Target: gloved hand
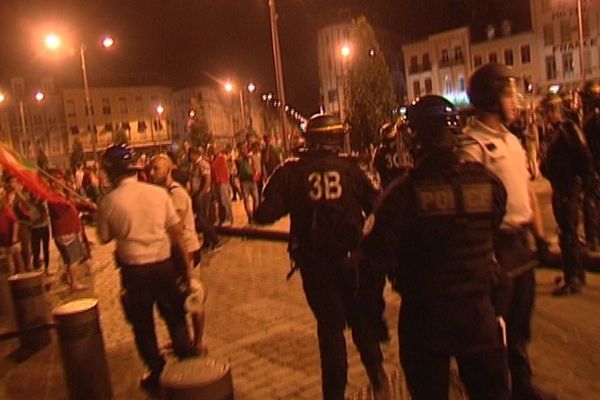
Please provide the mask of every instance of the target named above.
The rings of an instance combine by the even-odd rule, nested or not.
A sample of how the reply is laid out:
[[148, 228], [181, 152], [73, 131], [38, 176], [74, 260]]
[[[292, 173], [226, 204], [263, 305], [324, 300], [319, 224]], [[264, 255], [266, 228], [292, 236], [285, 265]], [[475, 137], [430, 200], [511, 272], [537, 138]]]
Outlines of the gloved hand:
[[544, 237], [539, 236], [535, 238], [536, 243], [537, 255], [538, 259], [542, 265], [547, 266], [552, 264], [552, 255], [549, 248], [549, 243]]

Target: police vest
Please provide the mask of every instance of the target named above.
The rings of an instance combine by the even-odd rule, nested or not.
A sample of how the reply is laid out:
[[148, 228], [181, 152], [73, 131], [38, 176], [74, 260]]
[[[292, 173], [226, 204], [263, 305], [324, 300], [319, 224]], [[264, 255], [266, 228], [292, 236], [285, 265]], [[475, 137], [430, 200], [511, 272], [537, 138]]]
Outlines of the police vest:
[[453, 166], [445, 171], [414, 171], [406, 182], [411, 188], [415, 210], [417, 215], [416, 222], [411, 228], [411, 237], [401, 245], [399, 257], [400, 267], [397, 273], [397, 290], [406, 295], [412, 295], [420, 298], [462, 295], [472, 293], [481, 293], [491, 290], [493, 276], [496, 266], [493, 256], [493, 242], [494, 224], [501, 220], [502, 216], [498, 215], [494, 203], [500, 183], [480, 164], [467, 163]]

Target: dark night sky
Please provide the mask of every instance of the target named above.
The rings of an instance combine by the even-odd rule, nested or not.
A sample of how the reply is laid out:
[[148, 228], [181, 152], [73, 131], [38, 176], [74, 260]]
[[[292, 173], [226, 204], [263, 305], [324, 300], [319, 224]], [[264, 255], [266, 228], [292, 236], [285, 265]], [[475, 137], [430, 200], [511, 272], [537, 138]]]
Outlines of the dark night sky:
[[[55, 76], [66, 84], [81, 85], [77, 54], [59, 56], [48, 54], [39, 42], [45, 30], [53, 29], [88, 44], [87, 59], [91, 86], [104, 84], [163, 83], [179, 86], [209, 82], [206, 74], [242, 82], [254, 81], [262, 92], [275, 89], [267, 0], [1, 0], [0, 8], [0, 82], [6, 83], [8, 78], [17, 74], [35, 78], [45, 73]], [[279, 24], [287, 100], [308, 115], [318, 109], [318, 80], [316, 56], [316, 31], [332, 10], [347, 6], [364, 13], [373, 24], [386, 31], [399, 43], [424, 36], [429, 33], [462, 25], [471, 21], [497, 20], [504, 17], [513, 18], [517, 26], [526, 27], [528, 23], [528, 0], [278, 0]], [[117, 37], [117, 46], [107, 52], [94, 45], [105, 31]]]

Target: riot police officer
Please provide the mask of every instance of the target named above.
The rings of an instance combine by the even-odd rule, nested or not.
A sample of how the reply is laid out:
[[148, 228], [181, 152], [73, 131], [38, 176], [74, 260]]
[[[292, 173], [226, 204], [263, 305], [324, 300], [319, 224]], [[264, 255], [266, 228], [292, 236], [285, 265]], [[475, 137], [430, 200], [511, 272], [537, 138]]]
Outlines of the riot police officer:
[[[600, 174], [600, 83], [589, 81], [584, 86], [581, 96], [584, 116], [582, 125], [586, 141], [593, 158], [594, 168], [597, 174]], [[586, 192], [584, 198], [584, 225], [587, 245], [590, 250], [597, 251], [600, 240], [600, 223], [598, 214], [599, 206], [599, 199], [590, 192]]]
[[345, 130], [339, 118], [330, 114], [316, 114], [309, 119], [305, 134], [308, 148], [299, 154], [298, 158], [288, 160], [273, 172], [263, 192], [264, 199], [254, 214], [254, 222], [262, 224], [272, 223], [289, 213], [291, 221], [288, 251], [293, 262], [301, 273], [304, 291], [309, 305], [316, 318], [321, 361], [323, 398], [327, 400], [343, 400], [347, 378], [346, 344], [343, 332], [347, 324], [352, 328], [353, 339], [377, 396], [384, 396], [385, 374], [382, 367], [382, 356], [377, 339], [367, 334], [364, 325], [360, 323], [354, 306], [355, 274], [349, 267], [347, 260], [349, 251], [355, 249], [360, 238], [363, 224], [363, 213], [369, 213], [377, 193], [370, 182], [352, 161], [340, 154], [343, 144]]
[[506, 127], [517, 116], [517, 101], [515, 79], [513, 72], [503, 64], [489, 63], [477, 69], [469, 79], [468, 94], [471, 103], [474, 107], [475, 114], [468, 122], [463, 132], [477, 143], [464, 148], [462, 152], [463, 159], [481, 162], [501, 180], [507, 191], [507, 210], [494, 243], [496, 257], [507, 278], [507, 283], [510, 287], [510, 295], [498, 311], [506, 320], [508, 338], [507, 347], [512, 387], [511, 399], [521, 400], [555, 399], [554, 396], [546, 394], [533, 384], [531, 378], [532, 372], [527, 351], [527, 346], [531, 336], [531, 321], [535, 296], [535, 283], [534, 268], [540, 263], [529, 246], [529, 238], [532, 233], [537, 243], [539, 259], [544, 255], [547, 244], [543, 237], [543, 229], [536, 195], [530, 183], [525, 151], [518, 140]]
[[597, 183], [591, 155], [582, 133], [576, 124], [571, 120], [563, 118], [562, 101], [557, 95], [549, 95], [543, 100], [541, 105], [546, 114], [547, 121], [545, 138], [547, 150], [541, 166], [541, 172], [550, 182], [552, 186], [552, 205], [555, 218], [559, 228], [559, 241], [562, 257], [564, 276], [564, 284], [552, 292], [558, 296], [579, 293], [585, 278], [585, 271], [577, 231], [581, 201], [582, 188], [587, 192], [594, 191], [594, 187]]
[[404, 138], [398, 134], [398, 129], [397, 124], [385, 123], [380, 130], [381, 143], [377, 149], [374, 158], [374, 165], [379, 175], [381, 182], [383, 188], [387, 187], [391, 181], [397, 177], [404, 175], [412, 165], [412, 161], [404, 144]]
[[[408, 125], [411, 136], [415, 167], [405, 178], [393, 181], [380, 200], [359, 248], [360, 267], [359, 280], [359, 298], [367, 302], [371, 289], [362, 285], [378, 284], [385, 273], [392, 277], [393, 288], [402, 295], [399, 325], [400, 359], [412, 398], [416, 400], [448, 399], [450, 357], [455, 356], [459, 365], [460, 375], [472, 399], [508, 399], [508, 374], [505, 349], [497, 322], [492, 293], [497, 269], [493, 254], [493, 238], [505, 212], [506, 192], [501, 182], [480, 163], [462, 163], [457, 152], [462, 143], [456, 108], [441, 96], [429, 95], [421, 98], [407, 110]], [[390, 272], [383, 269], [392, 260], [394, 266]]]

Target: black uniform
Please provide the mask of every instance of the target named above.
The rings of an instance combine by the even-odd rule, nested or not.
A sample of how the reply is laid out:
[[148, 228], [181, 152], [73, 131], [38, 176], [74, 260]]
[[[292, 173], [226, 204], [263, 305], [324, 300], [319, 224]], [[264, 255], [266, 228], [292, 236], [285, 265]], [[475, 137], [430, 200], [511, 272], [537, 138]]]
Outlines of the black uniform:
[[374, 165], [380, 177], [382, 186], [387, 187], [392, 180], [405, 174], [412, 165], [412, 159], [406, 154], [400, 154], [397, 149], [397, 139], [389, 139], [383, 141], [376, 151], [374, 159]]
[[[597, 250], [600, 243], [600, 229], [599, 212], [600, 204], [599, 200], [592, 191], [587, 191], [584, 197], [584, 222], [586, 241], [589, 248], [593, 250]], [[583, 124], [583, 129], [586, 141], [591, 153], [593, 160], [594, 168], [597, 174], [600, 174], [600, 113], [593, 109], [586, 115]]]
[[[412, 397], [417, 400], [448, 399], [449, 358], [455, 356], [459, 365], [461, 377], [468, 389], [472, 399], [507, 399], [508, 393], [506, 355], [497, 321], [492, 298], [498, 268], [493, 256], [493, 237], [505, 213], [506, 192], [501, 182], [479, 163], [460, 163], [454, 152], [448, 149], [438, 149], [421, 158], [406, 178], [394, 182], [385, 192], [375, 211], [372, 229], [361, 242], [358, 255], [362, 261], [359, 275], [361, 304], [372, 304], [371, 298], [378, 303], [378, 294], [373, 295], [373, 287], [381, 289], [381, 279], [386, 274], [392, 277], [394, 289], [403, 296], [398, 328], [401, 362]], [[395, 268], [388, 272], [381, 266], [390, 265], [391, 260]]]
[[542, 161], [541, 172], [550, 182], [552, 186], [552, 203], [554, 215], [559, 228], [559, 242], [561, 250], [565, 280], [567, 284], [580, 284], [585, 281], [585, 274], [577, 232], [582, 189], [587, 193], [594, 192], [593, 186], [596, 181], [592, 157], [581, 132], [574, 122], [568, 120], [555, 124], [549, 124], [545, 137], [547, 148], [545, 159]]
[[381, 367], [382, 357], [378, 341], [364, 335], [364, 328], [357, 319], [354, 307], [355, 274], [348, 266], [347, 255], [350, 250], [355, 249], [359, 241], [363, 224], [363, 213], [369, 213], [377, 192], [355, 164], [346, 158], [329, 151], [308, 150], [295, 159], [287, 161], [273, 172], [263, 192], [264, 200], [253, 215], [257, 223], [269, 224], [289, 213], [291, 221], [289, 245], [289, 254], [302, 275], [304, 291], [309, 305], [316, 318], [321, 359], [323, 394], [325, 399], [343, 399], [347, 376], [346, 346], [343, 331], [347, 324], [351, 326], [353, 338], [372, 383]]

